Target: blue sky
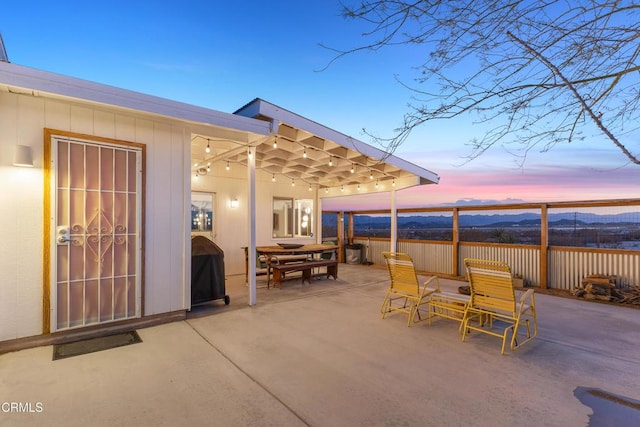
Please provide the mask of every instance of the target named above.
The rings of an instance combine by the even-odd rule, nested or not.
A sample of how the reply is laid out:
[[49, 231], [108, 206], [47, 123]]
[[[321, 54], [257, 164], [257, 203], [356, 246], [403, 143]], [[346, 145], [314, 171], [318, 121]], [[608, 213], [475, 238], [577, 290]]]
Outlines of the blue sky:
[[[426, 54], [416, 47], [404, 47], [356, 54], [342, 58], [320, 73], [334, 55], [318, 44], [352, 48], [361, 42], [362, 25], [342, 19], [338, 2], [331, 0], [318, 2], [282, 1], [207, 2], [203, 1], [162, 2], [113, 0], [109, 2], [71, 1], [34, 1], [12, 2], [2, 7], [0, 27], [9, 59], [12, 63], [76, 77], [228, 112], [232, 112], [254, 98], [259, 97], [351, 136], [370, 143], [362, 128], [379, 135], [389, 135], [400, 122], [411, 94], [394, 80], [394, 75], [409, 81], [412, 75], [411, 67], [421, 64]], [[503, 200], [546, 201], [640, 197], [640, 167], [630, 164], [604, 137], [596, 136], [586, 141], [558, 147], [546, 153], [531, 152], [524, 166], [504, 147], [495, 147], [474, 161], [464, 162], [470, 151], [468, 140], [481, 134], [483, 129], [467, 117], [454, 120], [428, 123], [417, 131], [394, 153], [439, 174], [442, 180], [439, 185], [397, 192], [400, 206], [420, 206], [453, 203], [459, 200]], [[328, 208], [347, 205], [339, 199], [322, 205]], [[372, 207], [388, 207], [383, 196]]]

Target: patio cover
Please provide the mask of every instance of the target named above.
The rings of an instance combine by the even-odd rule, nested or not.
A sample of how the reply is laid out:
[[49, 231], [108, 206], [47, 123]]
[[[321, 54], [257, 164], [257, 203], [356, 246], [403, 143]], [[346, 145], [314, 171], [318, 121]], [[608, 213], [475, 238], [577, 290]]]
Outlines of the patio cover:
[[[397, 234], [395, 195], [397, 190], [414, 186], [438, 183], [439, 177], [434, 173], [369, 145], [263, 100], [256, 98], [238, 110], [233, 114], [249, 117], [270, 123], [270, 135], [244, 147], [233, 143], [215, 142], [216, 149], [207, 155], [205, 150], [212, 142], [205, 136], [195, 136], [192, 152], [201, 161], [194, 161], [194, 167], [216, 161], [236, 162], [247, 167], [249, 184], [249, 228], [250, 232], [249, 253], [255, 253], [256, 247], [255, 169], [260, 169], [275, 176], [283, 177], [296, 183], [303, 183], [311, 189], [317, 189], [319, 198], [382, 192], [391, 192], [391, 250], [394, 250]], [[256, 302], [256, 286], [255, 265], [249, 262], [249, 304], [253, 306]]]

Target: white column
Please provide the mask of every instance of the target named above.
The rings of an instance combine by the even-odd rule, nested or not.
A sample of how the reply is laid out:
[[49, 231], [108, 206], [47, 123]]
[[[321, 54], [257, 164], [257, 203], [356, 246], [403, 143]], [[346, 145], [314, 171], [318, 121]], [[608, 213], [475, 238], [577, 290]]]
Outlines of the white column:
[[320, 244], [323, 240], [322, 225], [322, 199], [317, 195], [319, 190], [317, 190], [316, 193], [316, 243]]
[[250, 146], [247, 151], [248, 161], [248, 169], [249, 192], [248, 196], [249, 212], [248, 218], [249, 222], [248, 226], [249, 232], [248, 261], [249, 295], [249, 306], [256, 305], [256, 264], [255, 260], [256, 248], [256, 182], [255, 159], [255, 148]]
[[394, 253], [397, 249], [397, 218], [396, 195], [396, 191], [394, 188], [391, 192], [391, 222], [390, 245], [390, 251]]

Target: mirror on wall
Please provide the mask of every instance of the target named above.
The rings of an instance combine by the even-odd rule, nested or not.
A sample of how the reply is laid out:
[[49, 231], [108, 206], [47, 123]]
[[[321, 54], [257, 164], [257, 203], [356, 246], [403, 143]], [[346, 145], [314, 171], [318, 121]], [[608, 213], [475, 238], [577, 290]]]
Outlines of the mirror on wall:
[[273, 231], [272, 235], [274, 238], [293, 237], [293, 199], [289, 198], [285, 198], [273, 197]]
[[295, 234], [298, 236], [309, 237], [313, 236], [313, 200], [309, 199], [300, 199], [295, 201], [295, 223], [296, 227]]
[[204, 235], [213, 240], [215, 227], [214, 221], [215, 219], [214, 215], [215, 197], [215, 193], [196, 192], [192, 192], [191, 197], [191, 229], [192, 235]]
[[298, 199], [279, 197], [273, 197], [273, 230], [272, 237], [277, 238], [308, 237], [313, 237], [313, 227], [314, 223], [313, 214], [313, 199]]

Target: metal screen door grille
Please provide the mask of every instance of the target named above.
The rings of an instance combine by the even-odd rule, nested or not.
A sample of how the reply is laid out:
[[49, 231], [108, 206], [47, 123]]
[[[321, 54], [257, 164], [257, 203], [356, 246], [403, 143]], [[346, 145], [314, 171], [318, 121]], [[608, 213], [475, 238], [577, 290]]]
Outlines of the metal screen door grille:
[[136, 317], [140, 316], [140, 280], [139, 239], [141, 191], [141, 153], [139, 149], [54, 138], [53, 155], [56, 166], [54, 199], [55, 233], [54, 248], [52, 299], [56, 311], [54, 329], [59, 330]]

